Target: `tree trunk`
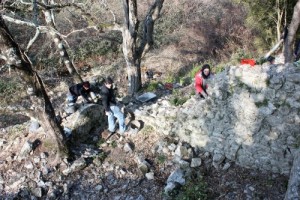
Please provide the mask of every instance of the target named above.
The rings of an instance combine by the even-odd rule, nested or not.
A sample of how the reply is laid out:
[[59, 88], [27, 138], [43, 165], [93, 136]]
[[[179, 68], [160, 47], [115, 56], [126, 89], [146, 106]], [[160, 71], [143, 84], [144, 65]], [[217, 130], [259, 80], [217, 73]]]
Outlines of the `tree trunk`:
[[293, 62], [293, 45], [295, 41], [296, 33], [299, 27], [300, 21], [300, 0], [298, 0], [294, 8], [293, 16], [290, 24], [288, 30], [288, 34], [286, 40], [285, 38], [284, 47], [284, 51], [285, 63], [292, 62]]
[[6, 64], [13, 66], [17, 71], [21, 73], [21, 78], [25, 81], [26, 85], [34, 89], [34, 95], [30, 96], [35, 109], [35, 113], [42, 125], [44, 129], [50, 136], [55, 142], [54, 143], [56, 148], [54, 149], [55, 153], [55, 158], [52, 164], [56, 164], [68, 156], [68, 151], [67, 147], [64, 143], [64, 137], [63, 130], [59, 123], [57, 122], [54, 109], [46, 92], [42, 81], [38, 74], [34, 71], [30, 62], [27, 57], [14, 40], [3, 20], [2, 15], [0, 15], [0, 35], [1, 53], [5, 58]]
[[123, 41], [122, 47], [125, 60], [126, 61], [128, 78], [128, 91], [127, 91], [129, 95], [132, 95], [140, 89], [141, 85], [141, 77], [138, 75], [136, 63], [137, 58], [136, 49], [136, 43], [138, 27], [139, 21], [138, 23], [137, 14], [137, 4], [136, 0], [123, 0], [123, 6], [125, 17], [124, 23], [124, 27], [122, 31]]
[[299, 199], [300, 191], [300, 167], [299, 169], [300, 163], [300, 151], [298, 148], [298, 150], [294, 152], [294, 157], [292, 169], [291, 169], [289, 178], [288, 187], [285, 196], [284, 200], [286, 200]]
[[128, 94], [132, 95], [138, 91], [142, 87], [141, 76], [141, 71], [140, 67], [142, 58], [149, 49], [153, 44], [153, 37], [154, 23], [159, 16], [164, 0], [156, 0], [149, 10], [146, 17], [144, 21], [143, 37], [142, 37], [139, 47], [137, 44], [137, 39], [139, 23], [137, 16], [137, 0], [123, 0], [124, 18], [124, 25], [122, 30], [123, 42], [122, 47], [125, 60], [127, 65], [128, 81]]
[[[59, 52], [64, 64], [76, 83], [80, 83], [83, 81], [80, 75], [79, 75], [70, 59], [68, 54], [65, 48], [61, 38], [57, 33], [57, 31], [49, 10], [44, 10], [43, 13], [44, 11], [45, 18], [47, 25], [53, 29], [50, 33], [59, 51]], [[48, 4], [46, 3], [48, 2], [44, 1], [45, 4]]]

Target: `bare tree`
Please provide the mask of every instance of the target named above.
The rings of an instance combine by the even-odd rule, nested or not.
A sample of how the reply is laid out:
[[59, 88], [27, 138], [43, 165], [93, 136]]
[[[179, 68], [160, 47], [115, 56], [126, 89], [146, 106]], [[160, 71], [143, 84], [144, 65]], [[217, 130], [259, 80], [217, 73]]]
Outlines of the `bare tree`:
[[128, 92], [131, 96], [140, 89], [141, 85], [141, 68], [140, 70], [141, 59], [153, 44], [153, 36], [154, 24], [160, 15], [164, 0], [156, 0], [150, 8], [144, 20], [143, 29], [143, 34], [139, 46], [137, 43], [137, 38], [138, 32], [139, 22], [137, 14], [137, 0], [123, 0], [124, 18], [124, 22], [122, 30], [123, 42], [122, 46], [123, 52], [127, 66], [128, 82]]
[[112, 11], [110, 12], [113, 14], [114, 18], [113, 26], [104, 28], [107, 29], [121, 31], [123, 40], [122, 47], [124, 57], [126, 62], [128, 79], [128, 94], [132, 95], [138, 91], [141, 87], [141, 69], [140, 67], [143, 56], [148, 52], [150, 48], [153, 44], [153, 36], [154, 24], [156, 20], [160, 17], [161, 10], [164, 2], [164, 0], [155, 0], [148, 12], [144, 20], [143, 19], [142, 37], [138, 39], [139, 31], [139, 26], [140, 22], [138, 18], [137, 0], [122, 0], [122, 2], [124, 13], [124, 21], [123, 25], [118, 24], [115, 19], [115, 16]]
[[287, 38], [285, 39], [284, 46], [284, 51], [285, 63], [292, 62], [293, 62], [293, 44], [294, 44], [297, 31], [299, 29], [300, 21], [300, 0], [298, 0], [294, 8], [293, 16], [290, 25], [289, 23]]
[[[41, 32], [49, 34], [53, 40], [59, 52], [61, 58], [64, 64], [76, 83], [82, 82], [82, 79], [72, 62], [66, 49], [62, 38], [63, 36], [57, 29], [54, 22], [55, 17], [52, 11], [55, 10], [72, 7], [79, 9], [83, 11], [80, 6], [80, 4], [72, 3], [68, 3], [58, 4], [53, 2], [53, 0], [42, 0], [42, 3], [35, 0], [28, 3], [21, 1], [21, 4], [14, 5], [15, 4], [8, 1], [4, 3], [3, 7], [11, 10], [15, 10], [18, 8], [24, 10], [29, 10], [33, 7], [34, 22], [22, 20], [15, 19], [11, 17], [3, 15], [4, 19], [13, 23], [20, 24], [36, 28], [36, 33], [34, 37], [30, 41], [27, 47], [27, 52], [29, 49], [36, 40]], [[44, 12], [44, 17], [47, 25], [39, 25], [37, 21], [38, 16], [40, 11]], [[11, 3], [13, 6], [10, 6]], [[92, 27], [95, 28], [95, 26]]]
[[60, 162], [64, 158], [68, 157], [68, 149], [64, 141], [65, 141], [63, 130], [56, 118], [55, 112], [52, 105], [50, 100], [45, 90], [44, 85], [40, 77], [37, 72], [33, 70], [32, 65], [30, 61], [27, 57], [25, 53], [20, 49], [18, 45], [13, 38], [9, 30], [4, 22], [2, 15], [0, 15], [0, 45], [1, 43], [0, 51], [1, 55], [0, 59], [4, 60], [6, 64], [12, 66], [16, 71], [20, 73], [20, 77], [25, 81], [26, 86], [33, 88], [33, 95], [31, 95], [31, 100], [34, 107], [34, 113], [40, 121], [44, 129], [53, 141], [55, 145], [55, 149], [53, 149], [55, 156], [55, 158], [52, 164], [56, 164]]

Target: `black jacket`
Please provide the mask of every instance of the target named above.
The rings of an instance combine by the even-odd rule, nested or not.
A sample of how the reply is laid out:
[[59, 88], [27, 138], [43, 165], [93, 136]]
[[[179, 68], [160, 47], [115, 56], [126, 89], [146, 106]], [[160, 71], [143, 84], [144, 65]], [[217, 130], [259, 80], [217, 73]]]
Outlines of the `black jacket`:
[[101, 88], [101, 91], [102, 103], [104, 107], [105, 111], [110, 111], [110, 108], [108, 108], [112, 105], [116, 105], [116, 101], [114, 93], [114, 90], [112, 89], [107, 88], [104, 84]]
[[81, 96], [88, 102], [89, 102], [88, 97], [89, 97], [90, 89], [86, 90], [83, 87], [83, 83], [79, 83], [79, 84], [74, 85], [69, 88], [70, 93], [74, 96], [79, 97], [77, 96]]

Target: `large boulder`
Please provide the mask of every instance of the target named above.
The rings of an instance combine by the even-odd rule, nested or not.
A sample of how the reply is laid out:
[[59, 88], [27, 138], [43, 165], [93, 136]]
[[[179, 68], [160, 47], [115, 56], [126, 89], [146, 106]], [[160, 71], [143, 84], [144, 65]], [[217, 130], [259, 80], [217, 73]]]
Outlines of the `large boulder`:
[[104, 127], [106, 124], [106, 117], [104, 113], [103, 108], [101, 105], [95, 104], [88, 104], [86, 105], [80, 106], [78, 110], [73, 114], [69, 116], [68, 116], [65, 121], [64, 119], [63, 126], [71, 130], [72, 138], [73, 138], [75, 142], [82, 142], [87, 139], [90, 132], [93, 128], [97, 128]]

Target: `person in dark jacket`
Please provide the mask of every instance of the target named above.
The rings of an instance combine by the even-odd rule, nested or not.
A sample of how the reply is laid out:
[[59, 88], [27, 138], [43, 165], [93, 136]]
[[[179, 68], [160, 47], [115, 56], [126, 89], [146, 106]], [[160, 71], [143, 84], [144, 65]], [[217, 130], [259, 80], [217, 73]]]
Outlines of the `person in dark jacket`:
[[207, 64], [205, 64], [200, 71], [196, 73], [195, 78], [195, 84], [196, 96], [197, 98], [201, 98], [203, 99], [208, 97], [208, 95], [206, 91], [208, 86], [207, 84], [207, 80], [210, 76], [211, 72], [210, 70], [210, 66]]
[[121, 111], [121, 110], [117, 105], [117, 104], [113, 88], [113, 81], [109, 76], [107, 79], [106, 77], [104, 84], [101, 88], [102, 103], [105, 110], [105, 114], [107, 115], [108, 119], [108, 131], [110, 131], [112, 133], [116, 131], [115, 124], [115, 118], [119, 119], [118, 120], [119, 126], [119, 133], [123, 135], [126, 130], [126, 128], [124, 115]]
[[92, 103], [91, 102], [89, 99], [89, 95], [91, 91], [90, 88], [90, 83], [87, 81], [85, 81], [85, 82], [73, 85], [74, 86], [69, 87], [68, 101], [71, 103], [76, 103], [77, 100], [79, 96], [82, 96], [84, 100], [84, 102], [88, 103]]

